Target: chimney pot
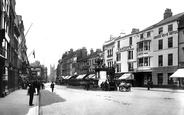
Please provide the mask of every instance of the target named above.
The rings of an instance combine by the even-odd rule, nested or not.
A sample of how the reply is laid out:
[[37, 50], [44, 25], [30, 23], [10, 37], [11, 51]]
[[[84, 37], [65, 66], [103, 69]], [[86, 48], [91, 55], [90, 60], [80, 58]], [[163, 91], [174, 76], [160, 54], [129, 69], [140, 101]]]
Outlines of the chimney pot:
[[172, 17], [172, 13], [171, 9], [167, 8], [164, 13], [164, 19], [166, 19]]

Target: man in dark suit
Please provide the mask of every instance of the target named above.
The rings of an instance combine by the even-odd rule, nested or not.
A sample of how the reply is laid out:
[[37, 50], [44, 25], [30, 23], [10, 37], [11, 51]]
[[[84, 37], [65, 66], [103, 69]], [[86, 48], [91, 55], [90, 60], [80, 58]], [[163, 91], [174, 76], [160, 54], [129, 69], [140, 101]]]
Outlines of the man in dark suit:
[[29, 106], [33, 106], [33, 100], [35, 91], [35, 87], [32, 81], [29, 86], [28, 93], [30, 97], [29, 100]]
[[54, 82], [52, 82], [50, 86], [52, 90], [53, 93], [54, 90]]

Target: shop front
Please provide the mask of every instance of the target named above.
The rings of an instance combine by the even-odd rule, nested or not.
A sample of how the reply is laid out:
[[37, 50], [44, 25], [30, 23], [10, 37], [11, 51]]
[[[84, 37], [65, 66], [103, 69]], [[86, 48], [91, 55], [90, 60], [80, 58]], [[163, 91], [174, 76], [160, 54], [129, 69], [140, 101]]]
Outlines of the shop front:
[[143, 87], [147, 85], [147, 80], [150, 79], [152, 80], [152, 72], [136, 72], [138, 73], [134, 73], [134, 86], [137, 87]]
[[173, 79], [173, 85], [177, 87], [184, 87], [184, 68], [181, 68], [177, 70], [169, 77]]

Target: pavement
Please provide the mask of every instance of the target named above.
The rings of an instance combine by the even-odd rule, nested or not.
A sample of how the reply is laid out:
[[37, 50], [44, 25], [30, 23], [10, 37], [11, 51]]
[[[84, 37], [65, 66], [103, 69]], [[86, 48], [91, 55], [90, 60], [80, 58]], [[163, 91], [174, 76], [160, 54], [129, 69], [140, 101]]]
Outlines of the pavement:
[[[52, 91], [45, 90], [41, 90], [40, 93], [42, 98], [40, 99], [42, 103], [39, 103], [39, 96], [35, 95], [34, 96], [33, 102], [34, 106], [29, 106], [29, 97], [27, 94], [27, 90], [23, 89], [18, 89], [20, 90], [17, 90], [4, 97], [1, 97], [0, 100], [0, 115], [39, 115], [43, 114], [41, 110], [42, 107], [48, 105], [52, 104], [53, 103], [66, 101], [54, 93], [50, 92]], [[150, 89], [150, 91], [163, 92], [181, 93], [184, 93], [184, 90], [178, 89], [160, 88], [152, 88], [154, 89]], [[147, 91], [147, 88], [145, 87], [132, 87], [132, 90], [138, 90]], [[70, 86], [66, 86], [67, 88], [78, 89], [83, 89], [84, 91], [83, 87]], [[40, 108], [39, 106], [40, 104]]]
[[34, 104], [33, 106], [29, 106], [29, 96], [27, 94], [27, 90], [25, 89], [20, 89], [12, 92], [8, 95], [4, 97], [1, 97], [0, 100], [0, 115], [39, 115], [39, 95], [38, 97], [35, 93], [33, 100], [33, 104]]

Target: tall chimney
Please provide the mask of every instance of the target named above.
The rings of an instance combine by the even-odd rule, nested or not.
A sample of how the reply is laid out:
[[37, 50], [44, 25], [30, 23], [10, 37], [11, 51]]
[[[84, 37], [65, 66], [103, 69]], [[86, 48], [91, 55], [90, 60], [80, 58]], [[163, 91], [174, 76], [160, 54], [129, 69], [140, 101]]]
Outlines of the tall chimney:
[[139, 32], [139, 29], [135, 28], [133, 28], [131, 32], [132, 34], [135, 33]]
[[172, 17], [172, 14], [171, 9], [167, 8], [165, 11], [164, 15], [164, 19], [166, 19]]

